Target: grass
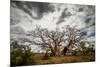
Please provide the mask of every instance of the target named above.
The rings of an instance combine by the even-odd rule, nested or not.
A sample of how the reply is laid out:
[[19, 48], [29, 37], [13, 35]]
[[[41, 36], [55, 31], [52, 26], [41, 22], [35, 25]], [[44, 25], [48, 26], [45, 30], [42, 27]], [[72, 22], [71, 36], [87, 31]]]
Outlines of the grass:
[[54, 64], [67, 63], [80, 62], [86, 62], [95, 61], [95, 54], [87, 55], [73, 55], [61, 56], [57, 56], [49, 57], [49, 59], [45, 60], [43, 60], [43, 55], [39, 54], [35, 54], [34, 57], [35, 63], [36, 65], [49, 64]]

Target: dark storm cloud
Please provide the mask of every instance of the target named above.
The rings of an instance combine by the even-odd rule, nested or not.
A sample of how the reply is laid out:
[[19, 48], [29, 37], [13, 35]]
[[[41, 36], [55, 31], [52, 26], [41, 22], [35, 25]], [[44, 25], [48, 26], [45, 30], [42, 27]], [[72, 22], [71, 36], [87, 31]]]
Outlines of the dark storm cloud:
[[95, 38], [95, 32], [91, 33], [88, 37], [92, 37], [93, 35]]
[[60, 17], [61, 19], [66, 17], [68, 15], [66, 13], [67, 9], [68, 8], [64, 9]]
[[78, 12], [82, 12], [84, 9], [85, 8], [80, 8], [79, 7]]
[[87, 32], [86, 31], [82, 31], [80, 34], [82, 35], [80, 36], [86, 36], [87, 34]]
[[95, 12], [95, 6], [93, 5], [88, 5], [82, 6], [84, 5], [79, 5], [78, 8], [78, 12], [84, 12], [84, 11], [88, 12], [92, 13], [90, 12]]
[[19, 20], [15, 20], [11, 18], [10, 21], [10, 25], [15, 25], [19, 23], [20, 21]]
[[71, 12], [66, 11], [69, 9], [67, 8], [65, 8], [62, 13], [60, 17], [59, 18], [58, 22], [56, 23], [57, 25], [65, 21], [64, 18], [68, 18], [68, 17], [72, 16]]
[[86, 18], [85, 22], [89, 23], [91, 20], [91, 18]]
[[87, 13], [86, 11], [87, 15], [85, 21], [86, 24], [95, 24], [95, 6], [90, 6], [89, 4], [88, 8]]
[[62, 19], [60, 20], [56, 23], [57, 25], [65, 21], [66, 20]]
[[[80, 29], [80, 33], [82, 37], [87, 36], [87, 37], [95, 37], [95, 29], [94, 28], [95, 28], [95, 24], [91, 24], [91, 25], [87, 26], [85, 28]], [[91, 31], [90, 28], [91, 28]], [[92, 27], [92, 28], [91, 28]]]
[[88, 16], [85, 20], [85, 23], [89, 25], [95, 25], [95, 17], [89, 17], [88, 19]]
[[[88, 6], [83, 6], [79, 7], [78, 13], [79, 12], [84, 12], [85, 16], [83, 19], [86, 25], [84, 28], [80, 29], [81, 33], [82, 36], [93, 37], [95, 37], [95, 28], [94, 30], [95, 26], [95, 6], [91, 5], [86, 5]], [[91, 30], [90, 31], [90, 29], [91, 29]]]
[[95, 23], [95, 6], [91, 5], [86, 5], [88, 6], [79, 6], [78, 11], [79, 12], [84, 12], [85, 16], [84, 19], [83, 19], [86, 24], [86, 25], [90, 25]]
[[[11, 7], [13, 3], [16, 4], [17, 7], [22, 10], [26, 13], [30, 15], [32, 18], [37, 19], [41, 19], [44, 13], [53, 12], [54, 11], [54, 7], [49, 4], [49, 3], [38, 2], [34, 2], [20, 1], [12, 1], [11, 3]], [[36, 18], [33, 14], [32, 16], [32, 10], [37, 10], [36, 14], [37, 12], [37, 14]]]
[[[95, 32], [94, 31], [92, 31], [89, 33], [89, 32], [87, 28], [85, 28], [84, 30], [81, 29], [81, 32], [80, 33], [83, 38], [84, 38], [84, 35], [85, 37], [95, 37]], [[89, 33], [89, 34], [88, 33]]]
[[[80, 29], [81, 32], [84, 32], [85, 31], [89, 28], [96, 25], [94, 24], [96, 23], [92, 23], [92, 24]], [[88, 32], [89, 31], [87, 31], [87, 32]]]

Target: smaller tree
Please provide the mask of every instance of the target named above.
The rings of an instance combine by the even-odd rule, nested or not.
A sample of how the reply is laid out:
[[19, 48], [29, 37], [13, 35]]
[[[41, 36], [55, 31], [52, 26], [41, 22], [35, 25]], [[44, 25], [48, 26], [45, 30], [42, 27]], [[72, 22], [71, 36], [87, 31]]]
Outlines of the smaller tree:
[[66, 40], [68, 44], [64, 47], [63, 52], [64, 56], [68, 50], [71, 49], [72, 50], [74, 48], [79, 48], [81, 38], [80, 31], [75, 27], [70, 27], [68, 24], [66, 27], [65, 25], [64, 32], [65, 30], [65, 35], [67, 36], [64, 36], [68, 39]]

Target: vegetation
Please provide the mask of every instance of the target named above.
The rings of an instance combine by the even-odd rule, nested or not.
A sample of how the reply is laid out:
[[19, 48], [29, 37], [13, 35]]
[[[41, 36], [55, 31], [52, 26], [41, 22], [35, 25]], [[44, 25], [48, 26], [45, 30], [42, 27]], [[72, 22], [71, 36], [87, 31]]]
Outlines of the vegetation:
[[35, 30], [30, 33], [30, 36], [33, 36], [34, 40], [32, 41], [37, 45], [39, 45], [46, 50], [47, 49], [49, 48], [51, 51], [53, 56], [56, 56], [61, 54], [61, 46], [62, 48], [63, 44], [66, 44], [65, 48], [67, 49], [65, 50], [66, 49], [63, 50], [64, 54], [62, 55], [65, 55], [66, 51], [69, 50], [69, 48], [73, 49], [71, 47], [73, 47], [74, 48], [76, 45], [77, 47], [80, 42], [81, 38], [80, 31], [74, 27], [73, 28], [69, 26], [65, 26], [64, 30], [60, 31], [58, 28], [54, 31], [50, 31], [45, 28], [42, 28], [37, 26]]
[[[75, 27], [65, 26], [61, 32], [59, 29], [57, 29], [54, 31], [50, 31], [45, 28], [42, 28], [37, 26], [35, 29], [36, 30], [31, 31], [28, 35], [28, 36], [32, 36], [33, 38], [32, 44], [33, 43], [38, 46], [42, 46], [40, 47], [45, 50], [45, 53], [33, 53], [32, 49], [31, 49], [30, 45], [27, 45], [19, 44], [19, 42], [15, 41], [11, 42], [11, 66], [27, 65], [44, 64], [61, 63], [78, 62], [85, 61], [83, 62], [88, 61], [95, 61], [95, 50], [93, 44], [91, 47], [91, 43], [84, 41], [82, 41], [82, 37], [80, 33], [80, 30], [76, 29]], [[86, 48], [86, 44], [87, 42], [89, 46], [87, 47]], [[31, 41], [26, 40], [26, 41], [31, 42]]]
[[13, 48], [13, 50], [11, 52], [11, 66], [27, 65], [34, 64], [35, 64], [34, 57], [33, 58], [34, 54], [34, 53], [31, 52], [31, 48], [29, 46], [21, 45], [18, 44], [17, 41], [12, 42], [11, 44]]

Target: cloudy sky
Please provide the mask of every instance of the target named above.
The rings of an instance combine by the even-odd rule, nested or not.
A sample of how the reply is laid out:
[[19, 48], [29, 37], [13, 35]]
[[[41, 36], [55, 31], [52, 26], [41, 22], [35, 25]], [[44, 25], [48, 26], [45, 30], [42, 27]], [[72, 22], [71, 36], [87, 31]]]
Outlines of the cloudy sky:
[[38, 25], [39, 25], [44, 28], [48, 28], [48, 30], [53, 30], [57, 27], [61, 28], [66, 25], [70, 25], [71, 27], [76, 26], [77, 26], [77, 28], [81, 31], [83, 36], [88, 40], [91, 41], [95, 39], [95, 6], [91, 5], [80, 5], [76, 4], [58, 3], [52, 3], [36, 2], [20, 1], [12, 1], [11, 4], [11, 13], [10, 17], [11, 16], [10, 20], [12, 21], [10, 23], [11, 27], [10, 25], [11, 29], [10, 27], [11, 33], [11, 39], [18, 39], [23, 38], [27, 35], [24, 35], [29, 31], [33, 30], [37, 24]]

